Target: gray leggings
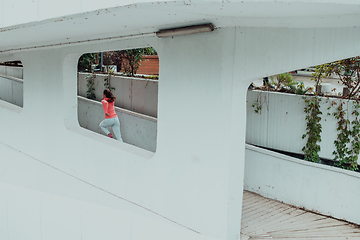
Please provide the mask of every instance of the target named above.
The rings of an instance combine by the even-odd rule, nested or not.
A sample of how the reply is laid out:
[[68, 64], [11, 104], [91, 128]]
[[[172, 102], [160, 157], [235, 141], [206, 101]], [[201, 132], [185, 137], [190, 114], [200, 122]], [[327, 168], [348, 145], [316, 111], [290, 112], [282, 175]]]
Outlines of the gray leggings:
[[107, 127], [111, 127], [112, 128], [116, 138], [118, 141], [122, 141], [123, 142], [121, 135], [120, 128], [120, 123], [118, 117], [116, 117], [112, 118], [104, 119], [99, 125], [104, 132], [108, 135], [110, 133]]

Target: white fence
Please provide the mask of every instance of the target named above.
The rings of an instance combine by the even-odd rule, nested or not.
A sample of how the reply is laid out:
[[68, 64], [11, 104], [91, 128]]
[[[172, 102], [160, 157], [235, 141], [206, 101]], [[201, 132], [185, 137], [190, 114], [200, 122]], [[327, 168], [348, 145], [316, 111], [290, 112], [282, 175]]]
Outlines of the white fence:
[[265, 197], [275, 199], [296, 206], [301, 207], [340, 219], [344, 219], [354, 223], [360, 224], [360, 206], [358, 202], [360, 198], [360, 175], [359, 173], [324, 165], [301, 160], [271, 151], [247, 145], [245, 153], [246, 157], [245, 166], [244, 189], [257, 193]]
[[[306, 139], [302, 139], [302, 135], [306, 132], [306, 125], [304, 109], [305, 103], [301, 95], [252, 90], [254, 91], [248, 91], [247, 100], [247, 123], [246, 142], [258, 146], [294, 153], [303, 154], [302, 149], [306, 143]], [[321, 150], [319, 154], [321, 158], [330, 159], [334, 159], [333, 151], [336, 151], [334, 142], [337, 138], [337, 121], [332, 114], [341, 101], [344, 103], [344, 108], [350, 121], [355, 117], [351, 115], [353, 108], [353, 101], [337, 99], [329, 99], [321, 97], [320, 108], [322, 112], [321, 119], [322, 131], [321, 136], [322, 140], [320, 144]], [[255, 113], [254, 109], [252, 106], [257, 100], [261, 105], [261, 109], [259, 113]], [[334, 100], [338, 104], [334, 107], [327, 109]]]
[[21, 79], [23, 79], [23, 69], [22, 67], [18, 67], [4, 66], [0, 65], [0, 75], [4, 75], [13, 77]]
[[[154, 152], [156, 151], [157, 127], [157, 119], [152, 117], [122, 109], [116, 107], [116, 112], [119, 118], [121, 126], [121, 131], [122, 137], [125, 142], [150, 151]], [[95, 132], [105, 135], [99, 127], [99, 123], [104, 119], [104, 115], [101, 102], [96, 101], [87, 99], [82, 97], [78, 97], [78, 118], [80, 126]], [[112, 131], [111, 129], [108, 130]]]
[[[158, 80], [149, 80], [145, 79], [135, 78], [116, 76], [111, 76], [111, 87], [116, 88], [112, 91], [117, 98], [115, 105], [121, 108], [147, 115], [154, 117], [157, 117], [158, 98]], [[103, 95], [102, 93], [105, 88], [103, 79], [107, 77], [107, 75], [101, 74], [96, 74], [94, 85], [95, 90], [96, 100], [100, 101]], [[87, 86], [86, 77], [90, 73], [78, 73], [78, 94], [83, 97], [86, 97]]]
[[23, 107], [23, 81], [20, 79], [13, 77], [0, 75], [0, 99], [8, 102], [18, 106]]

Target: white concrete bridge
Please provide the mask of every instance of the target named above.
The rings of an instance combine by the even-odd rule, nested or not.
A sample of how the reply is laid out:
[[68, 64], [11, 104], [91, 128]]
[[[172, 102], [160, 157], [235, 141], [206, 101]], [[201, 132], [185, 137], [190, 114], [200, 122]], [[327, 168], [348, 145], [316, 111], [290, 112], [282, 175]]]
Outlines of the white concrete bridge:
[[[169, 1], [135, 0], [107, 1], [74, 0], [50, 1], [0, 0], [0, 61], [21, 60], [24, 66], [23, 108], [0, 101], [0, 141], [1, 145], [0, 190], [1, 223], [0, 238], [7, 239], [188, 239], [239, 239], [243, 191], [245, 143], [245, 102], [247, 86], [256, 78], [353, 56], [360, 55], [360, 3], [356, 0], [282, 0], [241, 1], [199, 0]], [[78, 58], [84, 53], [141, 47], [152, 46], [159, 52], [160, 66], [157, 149], [155, 153], [107, 139], [79, 127], [77, 116], [76, 66]], [[211, 32], [162, 38], [155, 36], [158, 30], [213, 23], [217, 29]]]

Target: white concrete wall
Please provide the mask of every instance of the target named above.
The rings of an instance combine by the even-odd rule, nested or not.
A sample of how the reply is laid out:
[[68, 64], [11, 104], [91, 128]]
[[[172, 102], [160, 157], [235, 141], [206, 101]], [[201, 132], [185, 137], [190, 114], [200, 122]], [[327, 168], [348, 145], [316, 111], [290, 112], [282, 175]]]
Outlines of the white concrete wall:
[[[1, 166], [0, 201], [0, 239], [18, 240], [23, 239], [63, 239], [72, 240], [85, 239], [89, 240], [96, 239], [130, 239], [134, 240], [151, 239], [190, 239], [215, 240], [215, 238], [203, 236], [180, 225], [166, 220], [163, 216], [152, 213], [139, 205], [137, 206], [108, 191], [104, 188], [98, 188], [89, 183], [70, 174], [65, 174], [60, 170], [0, 143], [0, 151], [3, 155], [0, 159]], [[20, 188], [18, 184], [22, 178], [31, 180]], [[42, 191], [33, 190], [40, 186], [44, 187]], [[106, 178], [107, 174], [101, 177]]]
[[[127, 143], [150, 151], [155, 152], [156, 150], [157, 124], [156, 118], [151, 117], [144, 115], [125, 110], [126, 109], [114, 108], [119, 118], [121, 125], [121, 132], [123, 140]], [[101, 129], [100, 130], [99, 124], [104, 118], [104, 114], [101, 103], [96, 101], [90, 100], [85, 98], [79, 97], [78, 108], [78, 117], [80, 126], [95, 132], [105, 135]], [[111, 132], [113, 131], [109, 129]]]
[[[0, 217], [3, 219], [0, 234], [0, 239], [60, 239], [72, 240], [79, 239], [93, 240], [104, 239], [131, 239], [135, 240], [152, 239], [158, 239], [193, 240], [197, 239], [206, 240], [215, 240], [215, 238], [202, 236], [196, 233], [158, 221], [153, 220], [130, 212], [100, 206], [83, 201], [79, 201], [18, 187], [11, 185], [0, 183], [0, 209], [4, 210]], [[7, 214], [12, 217], [6, 219]], [[26, 227], [19, 228], [19, 224]]]
[[[115, 105], [119, 107], [154, 117], [157, 117], [158, 99], [158, 80], [149, 80], [137, 78], [124, 77], [116, 76], [111, 76], [111, 86], [116, 89], [112, 91], [117, 98]], [[105, 90], [103, 79], [108, 75], [100, 74], [96, 74], [94, 85], [95, 90], [96, 100], [101, 101], [104, 88]], [[78, 90], [80, 96], [86, 97], [86, 92], [87, 90], [85, 77], [88, 76], [88, 73], [78, 73]]]
[[246, 154], [244, 187], [245, 189], [259, 194], [265, 197], [282, 201], [288, 204], [301, 207], [340, 219], [344, 219], [354, 223], [360, 224], [360, 206], [357, 201], [360, 197], [360, 174], [338, 168], [309, 162], [255, 147], [247, 144], [246, 149]]
[[0, 75], [0, 100], [2, 100], [20, 107], [23, 107], [23, 81], [20, 79], [12, 77]]
[[23, 79], [23, 68], [21, 67], [16, 67], [6, 66], [0, 65], [0, 75], [5, 75], [21, 79]]
[[[304, 110], [305, 104], [304, 100], [301, 95], [290, 94], [252, 90], [254, 91], [248, 91], [247, 98], [247, 123], [246, 142], [258, 146], [294, 153], [303, 154], [302, 149], [305, 146], [307, 139], [302, 139], [302, 135], [306, 133], [306, 123]], [[336, 149], [334, 143], [337, 138], [337, 121], [333, 115], [340, 103], [340, 101], [344, 103], [344, 109], [350, 122], [356, 117], [352, 115], [353, 108], [353, 101], [321, 97], [320, 108], [322, 119], [320, 123], [322, 126], [321, 141], [319, 144], [321, 148], [319, 154], [321, 158], [334, 159], [333, 153]], [[257, 100], [262, 106], [260, 113], [255, 113], [254, 109], [251, 105]], [[332, 108], [328, 110], [332, 102], [337, 103]]]
[[[24, 98], [26, 105], [20, 115], [7, 106], [0, 111], [11, 119], [11, 124], [18, 127], [13, 132], [2, 124], [0, 141], [50, 165], [121, 197], [132, 201], [181, 225], [207, 236], [225, 239], [233, 239], [240, 234], [241, 205], [242, 193], [243, 149], [244, 139], [245, 125], [237, 124], [244, 121], [246, 83], [241, 81], [234, 83], [232, 62], [234, 57], [233, 41], [236, 32], [232, 29], [219, 31], [215, 34], [202, 34], [161, 40], [154, 38], [117, 41], [64, 49], [53, 49], [21, 53], [16, 56], [24, 63]], [[157, 150], [155, 154], [124, 143], [120, 143], [79, 127], [77, 116], [77, 61], [83, 52], [88, 52], [149, 46], [154, 46], [160, 55], [160, 75], [167, 81], [159, 82], [159, 105], [158, 140]], [[20, 178], [11, 183], [20, 186], [35, 182], [32, 178]], [[31, 185], [39, 191], [47, 191], [41, 181]], [[10, 137], [22, 132], [27, 132], [21, 139]], [[59, 188], [67, 188], [66, 183], [58, 179]], [[189, 76], [184, 79], [181, 69], [187, 69]], [[180, 69], [171, 69], [175, 60], [177, 66], [182, 65]], [[214, 115], [213, 109], [221, 109], [220, 114]], [[206, 62], [202, 61], [205, 53], [210, 60]], [[172, 58], [179, 50], [183, 49], [176, 59]], [[193, 56], [193, 62], [188, 62], [189, 54]], [[201, 44], [204, 39], [211, 45]], [[219, 146], [218, 139], [222, 139], [223, 145]], [[48, 144], [50, 136], [53, 140], [52, 144]], [[204, 91], [199, 94], [198, 87]], [[1, 59], [8, 57], [2, 54]]]
[[[0, 62], [18, 58], [24, 65], [24, 107], [20, 113], [16, 107], [0, 102], [0, 115], [7, 118], [0, 118], [0, 143], [24, 154], [28, 167], [20, 168], [11, 164], [15, 153], [5, 152], [6, 159], [1, 164], [1, 171], [14, 174], [0, 174], [0, 182], [61, 196], [66, 195], [73, 199], [81, 198], [90, 203], [107, 204], [94, 199], [89, 192], [83, 192], [81, 186], [76, 190], [70, 185], [80, 181], [88, 183], [90, 188], [105, 190], [111, 195], [123, 200], [114, 204], [120, 209], [130, 202], [134, 211], [141, 208], [140, 214], [156, 219], [161, 215], [163, 221], [197, 232], [204, 236], [230, 240], [237, 240], [240, 234], [242, 194], [244, 173], [246, 110], [246, 94], [248, 85], [255, 79], [261, 77], [360, 54], [359, 29], [355, 28], [300, 29], [278, 28], [250, 28], [238, 27], [219, 29], [211, 33], [197, 34], [164, 39], [150, 37], [116, 40], [105, 40], [74, 45], [66, 45], [0, 54]], [[77, 110], [77, 60], [84, 53], [141, 47], [154, 46], [160, 57], [157, 150], [155, 154], [105, 137], [82, 128], [78, 125]], [[58, 178], [51, 178], [51, 171], [41, 171], [36, 161], [59, 171]], [[66, 180], [69, 174], [76, 179], [70, 184]], [[2, 170], [9, 165], [13, 166], [8, 171]], [[40, 181], [48, 176], [51, 181]], [[30, 169], [32, 174], [26, 174]]]

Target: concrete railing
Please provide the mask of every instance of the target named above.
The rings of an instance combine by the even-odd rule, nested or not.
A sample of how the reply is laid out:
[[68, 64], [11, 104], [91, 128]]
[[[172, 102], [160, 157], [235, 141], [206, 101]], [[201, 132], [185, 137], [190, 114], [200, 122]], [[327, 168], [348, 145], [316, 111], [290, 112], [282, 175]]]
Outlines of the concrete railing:
[[3, 100], [12, 104], [16, 105], [20, 107], [23, 107], [23, 83], [22, 79], [15, 78], [15, 77], [0, 75], [0, 100]]
[[13, 77], [21, 79], [23, 79], [23, 69], [22, 67], [18, 67], [6, 66], [0, 65], [0, 75], [4, 75]]
[[[121, 126], [121, 131], [122, 137], [125, 142], [150, 151], [154, 152], [156, 151], [157, 133], [157, 119], [155, 118], [122, 109], [116, 107], [116, 112], [119, 118]], [[102, 131], [99, 126], [100, 122], [104, 119], [104, 115], [101, 102], [96, 101], [87, 99], [82, 97], [78, 97], [78, 118], [80, 126], [95, 132], [105, 135]]]
[[[252, 90], [254, 91], [248, 91], [247, 100], [247, 123], [246, 142], [258, 146], [294, 153], [303, 154], [302, 149], [305, 145], [307, 140], [301, 138], [306, 131], [306, 123], [304, 110], [305, 104], [304, 100], [301, 95]], [[320, 104], [320, 109], [322, 112], [321, 119], [322, 131], [321, 136], [322, 140], [320, 143], [321, 150], [319, 154], [321, 158], [330, 159], [334, 159], [333, 153], [336, 149], [333, 141], [337, 139], [337, 121], [332, 114], [335, 110], [334, 106], [328, 110], [328, 108], [334, 100], [338, 107], [341, 100], [345, 105], [346, 116], [351, 121], [355, 118], [351, 114], [353, 110], [353, 106], [352, 101], [337, 99], [329, 99], [322, 97]], [[255, 113], [254, 109], [252, 106], [257, 100], [261, 105], [261, 109], [259, 113]]]
[[344, 219], [354, 223], [360, 224], [360, 205], [357, 203], [360, 198], [360, 174], [355, 172], [320, 164], [310, 162], [291, 157], [271, 151], [249, 145], [247, 144], [245, 154], [246, 158], [245, 165], [244, 189], [257, 193], [265, 197], [275, 199], [294, 206], [300, 207], [340, 219]]
[[[118, 76], [111, 76], [111, 86], [116, 89], [112, 91], [117, 98], [115, 105], [118, 107], [154, 117], [157, 117], [158, 97], [158, 80], [149, 80], [137, 78], [124, 77]], [[100, 74], [96, 74], [94, 81], [94, 86], [95, 90], [96, 100], [100, 101], [103, 95], [102, 93], [105, 88], [103, 79], [108, 75]], [[78, 73], [78, 92], [79, 96], [86, 97], [87, 85], [86, 87], [87, 82], [85, 78], [90, 74], [88, 73]]]

